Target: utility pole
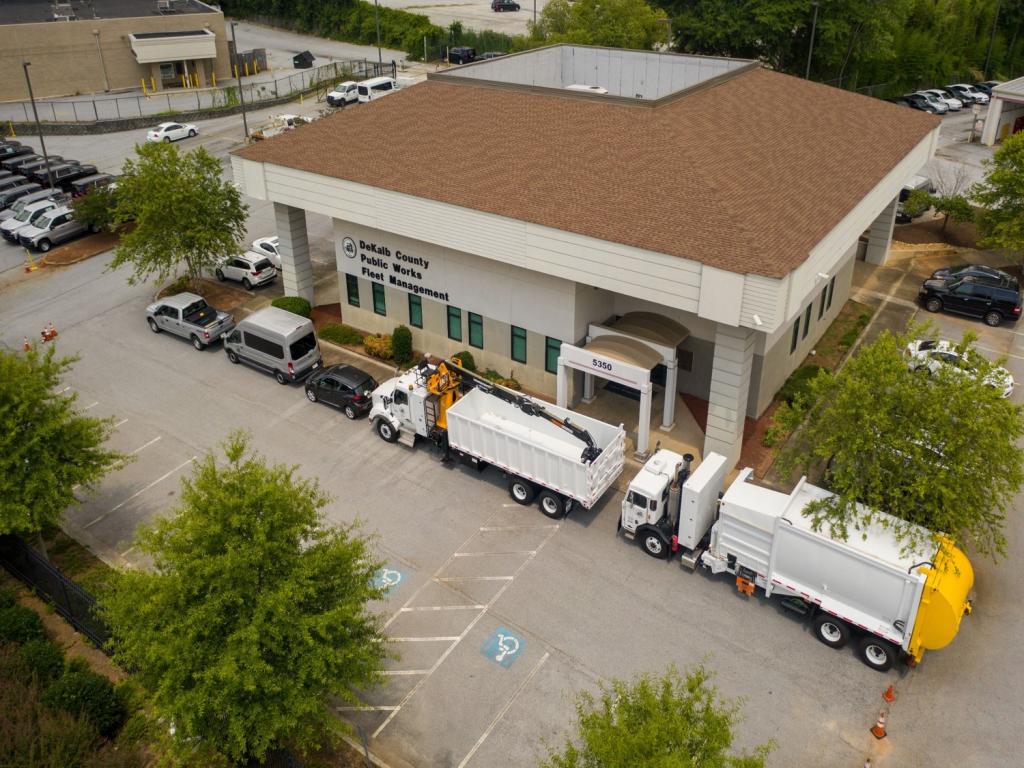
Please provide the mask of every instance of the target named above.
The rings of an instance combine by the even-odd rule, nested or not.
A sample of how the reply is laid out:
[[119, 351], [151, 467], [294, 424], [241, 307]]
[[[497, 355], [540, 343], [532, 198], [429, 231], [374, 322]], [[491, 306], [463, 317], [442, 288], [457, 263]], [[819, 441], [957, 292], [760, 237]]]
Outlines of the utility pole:
[[[374, 0], [375, 10], [376, 32], [378, 55], [378, 62], [381, 67], [382, 65], [381, 40], [379, 10], [378, 0]], [[378, 76], [380, 73], [378, 70]]]
[[989, 68], [994, 40], [994, 36], [996, 29], [999, 15], [1001, 8], [1001, 0], [997, 0], [996, 10], [994, 15], [990, 32], [990, 38], [988, 46], [984, 68], [984, 75], [987, 80], [990, 75]]
[[819, 6], [819, 2], [812, 2], [813, 10], [814, 8], [808, 55], [805, 73], [805, 79], [809, 79], [810, 75], [812, 57], [816, 30], [816, 23], [818, 15]]
[[40, 143], [45, 165], [47, 178], [51, 191], [54, 190], [54, 181], [50, 169], [50, 164], [44, 138], [39, 119], [31, 83], [28, 69], [30, 65], [30, 61], [23, 61], [23, 66], [26, 82], [33, 111], [34, 120], [39, 134]]
[[240, 56], [237, 48], [236, 21], [231, 21], [232, 41], [232, 45], [234, 49], [236, 74], [237, 76], [240, 102], [242, 110], [243, 125], [246, 141], [250, 137], [247, 125], [247, 119], [240, 65]]

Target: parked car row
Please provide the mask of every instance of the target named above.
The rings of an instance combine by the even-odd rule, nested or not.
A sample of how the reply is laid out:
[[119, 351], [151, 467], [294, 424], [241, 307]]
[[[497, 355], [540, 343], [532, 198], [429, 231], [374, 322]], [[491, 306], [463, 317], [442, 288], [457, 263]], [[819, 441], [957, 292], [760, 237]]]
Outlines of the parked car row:
[[989, 267], [973, 265], [962, 265], [937, 271], [920, 287], [918, 299], [926, 310], [932, 312], [945, 311], [980, 318], [988, 325], [994, 327], [1006, 322], [1016, 322], [1021, 316], [1022, 302], [1018, 279], [1008, 273]]
[[898, 103], [935, 114], [945, 114], [951, 111], [955, 112], [973, 104], [988, 104], [993, 86], [998, 85], [998, 81], [986, 81], [973, 85], [961, 83], [948, 85], [943, 88], [924, 89], [893, 100]]

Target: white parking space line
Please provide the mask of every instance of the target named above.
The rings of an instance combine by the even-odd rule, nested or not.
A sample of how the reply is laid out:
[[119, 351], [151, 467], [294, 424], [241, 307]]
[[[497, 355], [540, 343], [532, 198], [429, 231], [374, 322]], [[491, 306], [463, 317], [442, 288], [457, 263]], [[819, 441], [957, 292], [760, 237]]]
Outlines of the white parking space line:
[[458, 765], [457, 768], [464, 768], [482, 745], [499, 722], [504, 716], [521, 693], [531, 681], [551, 655], [546, 651], [542, 657], [527, 676], [516, 689], [514, 693], [495, 717], [468, 753]]
[[335, 707], [335, 711], [340, 712], [390, 711], [391, 711], [397, 708], [393, 706], [341, 706]]
[[500, 532], [524, 530], [539, 530], [556, 529], [560, 526], [557, 524], [552, 524], [548, 525], [532, 525], [510, 526], [486, 526], [479, 529], [480, 532]]
[[158, 436], [149, 441], [135, 450], [131, 451], [129, 455], [136, 455], [146, 448], [152, 445], [161, 440], [162, 436]]
[[118, 504], [107, 512], [101, 515], [83, 527], [86, 529], [101, 521], [118, 510], [141, 494], [158, 484], [189, 464], [196, 460], [197, 456], [194, 456], [170, 471], [166, 473], [156, 480], [150, 483]]
[[1002, 351], [975, 343], [974, 345], [977, 349], [992, 353], [998, 356], [1011, 358], [1020, 360], [1024, 360], [1024, 356], [1007, 352], [1002, 352]]
[[387, 638], [387, 642], [451, 642], [459, 639], [459, 636], [436, 636], [434, 637], [391, 637]]
[[486, 606], [482, 604], [472, 604], [470, 605], [432, 606], [402, 607], [398, 612], [420, 612], [443, 611], [470, 610], [483, 610]]
[[382, 673], [385, 676], [412, 676], [429, 674], [430, 669], [422, 669], [420, 670], [387, 670]]
[[65, 387], [59, 390], [58, 390], [57, 394], [62, 394], [66, 392], [70, 389], [70, 386], [65, 386]]
[[123, 558], [125, 557], [135, 549], [135, 545], [133, 545], [123, 552], [121, 552], [119, 556]]
[[98, 400], [88, 405], [83, 408], [82, 407], [82, 412], [90, 410], [99, 404]]
[[112, 428], [118, 428], [126, 423], [127, 423], [128, 419], [126, 418], [120, 421], [115, 423]]
[[451, 577], [437, 578], [436, 581], [443, 583], [469, 581], [510, 581], [515, 577], [511, 576], [462, 576], [460, 577]]
[[523, 550], [519, 551], [511, 551], [465, 552], [455, 553], [456, 558], [489, 556], [512, 555], [520, 555], [524, 556], [534, 554], [536, 550]]

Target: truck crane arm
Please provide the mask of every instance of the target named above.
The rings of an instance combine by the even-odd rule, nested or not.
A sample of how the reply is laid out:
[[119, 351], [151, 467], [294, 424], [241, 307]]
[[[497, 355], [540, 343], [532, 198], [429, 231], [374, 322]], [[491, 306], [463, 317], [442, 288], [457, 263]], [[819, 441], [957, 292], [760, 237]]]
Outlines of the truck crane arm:
[[496, 384], [482, 376], [463, 368], [457, 361], [445, 360], [444, 363], [450, 368], [457, 371], [465, 383], [496, 397], [517, 408], [528, 415], [544, 419], [553, 425], [570, 433], [585, 445], [580, 459], [585, 463], [590, 463], [600, 456], [602, 451], [595, 443], [589, 431], [572, 423], [569, 419], [564, 419], [550, 413], [540, 404], [531, 398]]

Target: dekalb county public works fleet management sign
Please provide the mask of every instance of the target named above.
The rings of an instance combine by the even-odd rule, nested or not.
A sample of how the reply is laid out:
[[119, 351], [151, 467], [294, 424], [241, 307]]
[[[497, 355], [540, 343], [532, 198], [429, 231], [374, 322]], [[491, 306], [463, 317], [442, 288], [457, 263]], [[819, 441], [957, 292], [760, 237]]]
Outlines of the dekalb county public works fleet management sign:
[[[342, 250], [347, 258], [358, 264], [360, 276], [370, 280], [450, 304], [449, 293], [423, 284], [430, 279], [430, 259], [362, 240], [356, 240], [350, 237], [344, 237], [341, 244]], [[356, 269], [347, 269], [348, 273], [356, 273]]]

